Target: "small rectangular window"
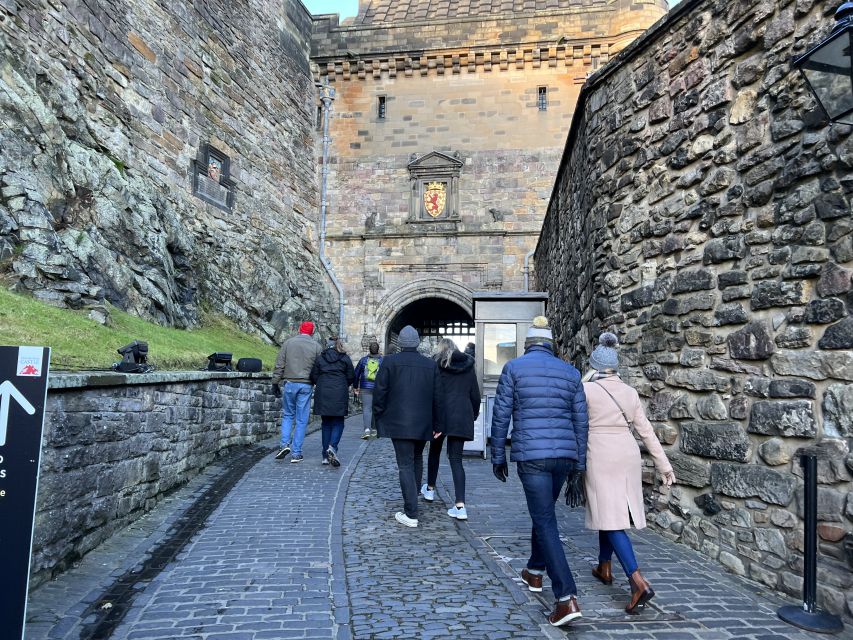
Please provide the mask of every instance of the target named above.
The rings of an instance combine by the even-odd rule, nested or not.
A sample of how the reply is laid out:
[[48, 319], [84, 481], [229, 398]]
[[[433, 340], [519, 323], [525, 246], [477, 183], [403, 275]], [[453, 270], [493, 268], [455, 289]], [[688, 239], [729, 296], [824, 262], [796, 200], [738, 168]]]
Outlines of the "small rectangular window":
[[510, 360], [517, 357], [517, 332], [515, 324], [497, 324], [489, 323], [484, 325], [484, 341], [483, 345], [484, 361], [484, 374], [488, 376], [499, 376], [503, 370], [503, 366]]
[[322, 105], [317, 105], [316, 118], [315, 126], [317, 131], [322, 131], [323, 127], [323, 109]]
[[538, 88], [538, 107], [539, 111], [546, 111], [548, 106], [547, 91], [547, 87], [542, 86]]
[[378, 119], [386, 119], [386, 96], [378, 96], [378, 104], [377, 113]]

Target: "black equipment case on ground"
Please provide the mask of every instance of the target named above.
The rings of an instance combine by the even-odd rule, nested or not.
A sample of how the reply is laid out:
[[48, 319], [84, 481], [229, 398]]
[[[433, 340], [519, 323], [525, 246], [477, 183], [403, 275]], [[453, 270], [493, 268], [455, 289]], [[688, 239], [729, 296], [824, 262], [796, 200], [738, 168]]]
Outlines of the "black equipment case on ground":
[[257, 358], [240, 358], [237, 363], [237, 371], [244, 372], [260, 372], [262, 369], [262, 361]]

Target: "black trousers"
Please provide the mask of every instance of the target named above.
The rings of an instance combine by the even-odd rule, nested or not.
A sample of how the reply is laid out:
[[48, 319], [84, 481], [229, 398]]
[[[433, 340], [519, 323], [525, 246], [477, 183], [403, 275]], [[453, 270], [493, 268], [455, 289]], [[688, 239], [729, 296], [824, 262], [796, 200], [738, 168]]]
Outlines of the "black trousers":
[[430, 444], [428, 459], [428, 465], [427, 482], [429, 487], [435, 487], [439, 467], [441, 450], [445, 438], [447, 438], [447, 456], [450, 464], [454, 486], [456, 503], [465, 503], [465, 475], [462, 461], [463, 449], [465, 440], [455, 436], [443, 436], [433, 439]]
[[418, 496], [423, 474], [423, 451], [427, 442], [407, 439], [392, 439], [399, 472], [400, 484], [404, 502], [404, 511], [407, 517], [418, 519]]

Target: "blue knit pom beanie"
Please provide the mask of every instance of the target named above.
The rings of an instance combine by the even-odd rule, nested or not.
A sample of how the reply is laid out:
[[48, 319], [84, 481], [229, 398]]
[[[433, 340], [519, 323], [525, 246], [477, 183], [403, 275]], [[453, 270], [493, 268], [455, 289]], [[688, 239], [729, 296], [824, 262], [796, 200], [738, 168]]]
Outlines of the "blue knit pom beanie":
[[619, 367], [619, 360], [618, 353], [616, 349], [618, 345], [618, 338], [613, 333], [605, 332], [599, 338], [599, 345], [595, 348], [590, 357], [590, 366], [598, 371], [615, 370]]

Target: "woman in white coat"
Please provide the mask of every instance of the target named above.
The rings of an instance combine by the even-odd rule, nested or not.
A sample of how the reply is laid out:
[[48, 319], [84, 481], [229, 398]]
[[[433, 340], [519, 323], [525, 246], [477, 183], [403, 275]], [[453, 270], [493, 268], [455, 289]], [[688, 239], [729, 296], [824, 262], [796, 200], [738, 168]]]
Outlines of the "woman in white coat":
[[639, 435], [652, 457], [665, 485], [670, 486], [675, 480], [673, 470], [646, 416], [637, 392], [618, 377], [618, 340], [613, 333], [603, 333], [590, 358], [591, 371], [584, 377], [584, 389], [587, 400], [589, 423], [585, 484], [586, 494], [586, 528], [599, 531], [599, 563], [591, 573], [604, 584], [612, 584], [611, 559], [614, 551], [629, 579], [632, 595], [625, 612], [633, 614], [654, 596], [654, 591], [641, 574], [626, 530], [633, 526], [639, 530], [646, 526], [642, 491], [641, 456], [633, 431]]

